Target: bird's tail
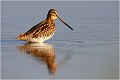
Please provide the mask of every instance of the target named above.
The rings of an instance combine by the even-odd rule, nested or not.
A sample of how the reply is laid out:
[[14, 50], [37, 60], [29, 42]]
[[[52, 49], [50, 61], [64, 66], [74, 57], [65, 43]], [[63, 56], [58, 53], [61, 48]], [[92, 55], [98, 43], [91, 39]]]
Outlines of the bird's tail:
[[15, 37], [16, 39], [21, 40], [25, 40], [25, 38], [24, 34], [20, 34], [19, 36]]

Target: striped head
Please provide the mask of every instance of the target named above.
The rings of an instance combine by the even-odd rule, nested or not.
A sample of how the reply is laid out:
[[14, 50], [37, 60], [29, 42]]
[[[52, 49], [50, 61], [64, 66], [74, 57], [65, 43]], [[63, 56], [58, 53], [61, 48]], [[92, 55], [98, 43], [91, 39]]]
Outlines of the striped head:
[[54, 9], [50, 9], [48, 12], [47, 17], [47, 19], [53, 19], [53, 20], [57, 18], [67, 26], [72, 30], [74, 30], [65, 22], [58, 16], [58, 12]]
[[50, 9], [48, 13], [47, 18], [51, 18], [52, 19], [58, 18], [57, 15], [58, 17], [58, 12], [54, 9]]

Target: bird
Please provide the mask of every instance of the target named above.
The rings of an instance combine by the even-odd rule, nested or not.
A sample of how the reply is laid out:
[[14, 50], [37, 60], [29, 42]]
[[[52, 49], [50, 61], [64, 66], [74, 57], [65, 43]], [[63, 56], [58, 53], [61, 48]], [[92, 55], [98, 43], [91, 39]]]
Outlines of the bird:
[[51, 38], [54, 34], [56, 31], [55, 21], [53, 20], [58, 19], [62, 22], [72, 30], [74, 29], [72, 28], [64, 21], [58, 16], [58, 12], [54, 9], [50, 9], [48, 12], [46, 19], [34, 26], [29, 30], [28, 31], [24, 33], [19, 35], [19, 36], [16, 37], [16, 39], [25, 41], [29, 42], [42, 43], [47, 40]]

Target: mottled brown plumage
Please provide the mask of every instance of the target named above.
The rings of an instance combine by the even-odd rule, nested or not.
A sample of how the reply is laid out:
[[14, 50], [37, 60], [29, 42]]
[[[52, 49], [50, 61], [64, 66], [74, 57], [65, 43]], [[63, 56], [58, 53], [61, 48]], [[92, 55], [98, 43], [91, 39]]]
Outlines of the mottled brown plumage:
[[56, 31], [56, 28], [54, 19], [56, 18], [60, 19], [66, 26], [68, 26], [72, 31], [73, 29], [61, 19], [60, 18], [58, 15], [57, 11], [53, 9], [50, 9], [49, 11], [46, 19], [33, 27], [25, 33], [23, 34], [21, 34], [17, 37], [16, 38], [20, 40], [24, 40], [30, 42], [43, 42], [49, 39], [53, 36]]

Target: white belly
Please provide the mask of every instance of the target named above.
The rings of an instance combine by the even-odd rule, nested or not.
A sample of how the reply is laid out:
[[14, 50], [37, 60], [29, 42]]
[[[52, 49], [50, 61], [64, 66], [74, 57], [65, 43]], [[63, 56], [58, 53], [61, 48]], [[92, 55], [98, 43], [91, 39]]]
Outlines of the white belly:
[[48, 37], [40, 38], [42, 37], [36, 38], [34, 38], [29, 41], [31, 42], [35, 42], [42, 43], [47, 40], [51, 38], [54, 34], [54, 33]]

